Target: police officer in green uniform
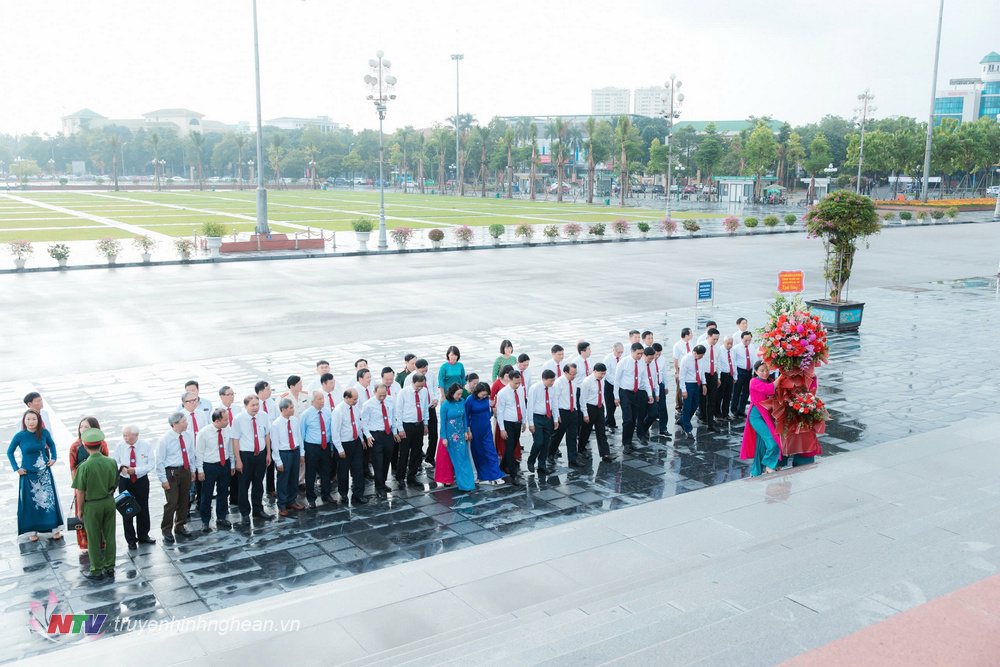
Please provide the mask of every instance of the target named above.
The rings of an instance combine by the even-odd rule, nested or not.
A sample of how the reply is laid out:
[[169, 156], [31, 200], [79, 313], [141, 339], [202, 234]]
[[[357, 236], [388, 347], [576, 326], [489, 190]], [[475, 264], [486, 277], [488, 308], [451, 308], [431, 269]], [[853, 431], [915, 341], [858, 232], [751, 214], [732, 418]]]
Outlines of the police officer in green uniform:
[[[101, 429], [91, 428], [80, 434], [88, 456], [78, 468], [72, 486], [76, 491], [76, 506], [82, 509], [82, 517], [87, 536], [90, 570], [84, 576], [93, 580], [113, 578], [116, 555], [115, 533], [117, 513], [113, 494], [117, 488], [119, 471], [115, 461], [101, 453], [101, 442], [105, 439]], [[102, 555], [102, 540], [105, 546]]]

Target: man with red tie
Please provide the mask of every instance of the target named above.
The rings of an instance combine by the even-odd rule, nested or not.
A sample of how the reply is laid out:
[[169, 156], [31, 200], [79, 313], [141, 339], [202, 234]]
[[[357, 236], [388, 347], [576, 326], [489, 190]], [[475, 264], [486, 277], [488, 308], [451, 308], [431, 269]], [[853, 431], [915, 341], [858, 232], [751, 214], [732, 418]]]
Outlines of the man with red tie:
[[169, 429], [158, 441], [156, 452], [156, 466], [157, 474], [165, 493], [165, 502], [161, 524], [161, 530], [165, 544], [173, 544], [175, 540], [174, 533], [186, 537], [193, 537], [185, 526], [188, 517], [189, 497], [191, 487], [196, 475], [196, 444], [185, 437], [188, 430], [187, 419], [184, 412], [177, 411], [168, 418]]
[[616, 406], [615, 401], [616, 388], [614, 382], [617, 367], [624, 353], [624, 349], [623, 344], [619, 342], [614, 345], [610, 354], [605, 357], [604, 364], [609, 371], [606, 375], [604, 383], [605, 389], [605, 393], [604, 400], [606, 408], [606, 426], [613, 432], [617, 427], [617, 423], [615, 419]]
[[693, 435], [691, 417], [694, 413], [701, 397], [705, 393], [706, 389], [704, 380], [705, 376], [704, 355], [707, 349], [702, 345], [695, 345], [690, 353], [685, 354], [679, 364], [678, 377], [682, 388], [681, 393], [683, 401], [683, 410], [680, 419], [675, 421], [680, 424], [683, 431], [689, 437]]
[[[149, 537], [150, 519], [148, 506], [149, 494], [149, 482], [148, 475], [155, 467], [155, 454], [152, 446], [139, 438], [140, 432], [138, 426], [130, 425], [123, 428], [122, 441], [115, 447], [114, 458], [119, 467], [119, 492], [128, 491], [139, 504], [140, 512], [134, 517], [123, 518], [124, 532], [130, 551], [138, 548], [138, 543], [155, 544], [155, 540]], [[138, 522], [138, 537], [135, 531]]]
[[218, 407], [226, 413], [227, 417], [227, 427], [231, 427], [234, 420], [239, 412], [239, 408], [233, 405], [234, 403], [235, 392], [233, 388], [229, 386], [224, 386], [219, 389], [220, 403]]
[[394, 384], [392, 370], [387, 373], [383, 371], [383, 381], [376, 385], [374, 399], [366, 403], [361, 412], [361, 424], [365, 439], [371, 452], [371, 459], [374, 467], [375, 487], [377, 495], [381, 500], [388, 497], [386, 481], [391, 460], [401, 438], [402, 429], [397, 417], [395, 400], [388, 398], [388, 388]]
[[546, 361], [542, 366], [542, 370], [551, 370], [555, 373], [557, 380], [562, 374], [562, 369], [565, 352], [563, 347], [557, 344], [552, 346], [550, 351], [552, 356], [552, 358]]
[[675, 376], [675, 422], [677, 422], [682, 411], [682, 401], [681, 397], [683, 385], [679, 379], [679, 363], [684, 356], [690, 353], [693, 346], [692, 340], [693, 334], [689, 327], [684, 327], [681, 331], [681, 339], [674, 344], [672, 350], [673, 364]]
[[397, 408], [405, 437], [401, 439], [397, 463], [394, 472], [398, 488], [402, 488], [406, 484], [414, 486], [421, 486], [416, 478], [423, 455], [423, 442], [428, 434], [429, 414], [432, 410], [429, 393], [426, 387], [426, 375], [418, 370], [407, 377], [407, 384], [400, 392], [397, 398]]
[[720, 376], [722, 365], [721, 359], [722, 349], [718, 342], [720, 334], [718, 328], [710, 328], [707, 333], [707, 337], [703, 344], [706, 350], [701, 363], [704, 367], [704, 389], [701, 400], [699, 417], [708, 431], [713, 432], [717, 429], [714, 424], [721, 381]]
[[202, 494], [199, 506], [203, 532], [211, 532], [211, 507], [213, 492], [217, 492], [216, 503], [216, 522], [218, 528], [231, 528], [232, 524], [227, 519], [228, 513], [227, 496], [233, 470], [231, 463], [232, 455], [230, 430], [227, 413], [222, 409], [217, 408], [210, 414], [212, 422], [201, 429], [196, 440], [197, 461], [196, 466], [198, 478], [202, 485]]
[[290, 510], [299, 511], [305, 508], [297, 502], [299, 474], [300, 466], [304, 464], [304, 441], [300, 418], [294, 415], [295, 403], [286, 397], [279, 402], [280, 416], [272, 422], [270, 431], [273, 456], [275, 457], [277, 472], [277, 504], [280, 516], [288, 516]]
[[[255, 392], [260, 402], [260, 418], [270, 423], [280, 414], [275, 400], [272, 396], [272, 390], [268, 382], [262, 380], [255, 383]], [[266, 489], [269, 496], [276, 496], [275, 483], [275, 466], [273, 460], [266, 470]], [[235, 484], [231, 484], [231, 504], [236, 505], [238, 501], [239, 484], [237, 479]]]
[[508, 475], [512, 484], [517, 484], [519, 480], [519, 465], [515, 458], [515, 451], [519, 443], [520, 435], [527, 430], [527, 405], [525, 391], [521, 385], [521, 373], [512, 369], [508, 374], [508, 384], [497, 393], [495, 409], [497, 422], [500, 426], [500, 434], [505, 442], [504, 454], [500, 464], [500, 470]]
[[600, 458], [606, 462], [612, 462], [605, 426], [606, 413], [605, 404], [605, 389], [607, 370], [605, 363], [598, 363], [593, 366], [593, 373], [581, 383], [580, 396], [580, 404], [583, 411], [579, 439], [579, 452], [586, 458], [590, 457], [588, 444], [591, 432], [595, 432]]
[[648, 403], [646, 412], [642, 420], [636, 423], [636, 433], [641, 444], [645, 446], [648, 442], [650, 426], [658, 421], [658, 411], [659, 385], [658, 372], [655, 363], [656, 351], [652, 346], [646, 346], [643, 351], [643, 358], [640, 364], [640, 371], [646, 379], [649, 387], [649, 395], [653, 400]]
[[[210, 413], [199, 409], [200, 398], [196, 393], [188, 391], [182, 395], [182, 409], [187, 418], [188, 428], [185, 436], [193, 451], [196, 447], [197, 438], [201, 429], [207, 425]], [[201, 493], [201, 480], [196, 480], [190, 500], [192, 504], [200, 503]]]
[[341, 500], [345, 505], [348, 501], [348, 490], [352, 491], [351, 500], [354, 505], [362, 505], [368, 502], [364, 496], [365, 480], [363, 465], [363, 451], [368, 445], [362, 438], [361, 418], [358, 393], [355, 389], [349, 389], [344, 392], [344, 400], [334, 411], [332, 417], [332, 426], [333, 444], [337, 451], [338, 459], [338, 488]]
[[529, 472], [535, 472], [535, 462], [539, 460], [538, 473], [543, 474], [548, 474], [548, 446], [555, 428], [559, 420], [559, 414], [556, 406], [553, 388], [555, 380], [555, 372], [547, 369], [541, 372], [541, 382], [533, 384], [528, 391], [528, 412], [531, 417], [529, 429], [533, 437], [533, 444], [528, 458], [527, 465]]
[[333, 466], [333, 453], [332, 412], [328, 404], [328, 399], [323, 392], [317, 391], [312, 394], [312, 404], [301, 416], [302, 439], [304, 443], [305, 489], [309, 508], [316, 508], [316, 477], [319, 476], [322, 500], [326, 503], [333, 503], [331, 466]]
[[720, 357], [721, 366], [718, 405], [716, 414], [717, 418], [727, 421], [731, 421], [730, 406], [736, 374], [732, 349], [734, 344], [732, 336], [728, 336], [721, 342]]
[[575, 364], [571, 363], [565, 365], [562, 370], [562, 376], [557, 378], [554, 387], [556, 406], [559, 412], [559, 424], [554, 431], [549, 446], [550, 463], [554, 468], [554, 462], [550, 460], [556, 455], [561, 440], [565, 435], [568, 463], [569, 467], [580, 468], [585, 466], [578, 461], [579, 437], [579, 425], [580, 405], [577, 396], [577, 385], [576, 381], [579, 371]]
[[649, 405], [653, 400], [642, 360], [644, 348], [640, 341], [631, 344], [630, 356], [622, 358], [616, 371], [615, 385], [617, 393], [616, 402], [622, 409], [622, 440], [623, 452], [627, 452], [632, 446], [632, 439], [638, 425], [642, 424]]
[[249, 523], [252, 509], [254, 518], [263, 521], [273, 520], [274, 516], [264, 512], [262, 501], [264, 493], [264, 477], [266, 468], [271, 464], [270, 429], [271, 421], [260, 414], [260, 401], [256, 395], [249, 395], [244, 398], [244, 411], [237, 417], [231, 430], [234, 458], [237, 471], [242, 472], [240, 484], [239, 507], [244, 524]]
[[741, 339], [739, 343], [734, 345], [732, 352], [733, 360], [737, 373], [734, 385], [731, 405], [733, 416], [742, 419], [746, 418], [745, 410], [749, 395], [749, 385], [753, 375], [753, 366], [757, 359], [757, 349], [752, 343], [752, 334], [749, 330], [741, 333]]
[[[25, 396], [23, 401], [27, 408], [34, 410], [39, 413], [41, 421], [41, 428], [48, 430], [55, 442], [55, 435], [51, 418], [48, 413], [44, 408], [44, 402], [41, 396], [38, 392], [32, 391]], [[48, 453], [52, 456], [51, 452]]]

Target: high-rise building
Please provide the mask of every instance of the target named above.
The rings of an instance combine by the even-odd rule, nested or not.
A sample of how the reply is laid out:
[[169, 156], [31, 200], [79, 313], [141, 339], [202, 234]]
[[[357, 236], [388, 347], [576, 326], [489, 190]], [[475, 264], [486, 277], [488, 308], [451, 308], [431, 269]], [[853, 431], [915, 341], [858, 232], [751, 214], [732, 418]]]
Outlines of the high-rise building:
[[639, 88], [635, 89], [633, 95], [633, 114], [648, 117], [658, 117], [663, 115], [664, 111], [664, 106], [661, 97], [665, 89], [659, 86], [651, 86], [653, 87]]
[[606, 88], [592, 90], [592, 106], [591, 113], [596, 116], [603, 115], [613, 115], [628, 114], [630, 106], [630, 90], [625, 88], [605, 87]]
[[975, 78], [953, 79], [949, 80], [950, 89], [938, 90], [935, 97], [934, 114], [935, 125], [940, 124], [942, 118], [952, 118], [961, 122], [974, 121], [982, 117], [995, 118], [1000, 112], [1000, 53], [991, 52], [980, 61], [981, 69], [980, 76]]

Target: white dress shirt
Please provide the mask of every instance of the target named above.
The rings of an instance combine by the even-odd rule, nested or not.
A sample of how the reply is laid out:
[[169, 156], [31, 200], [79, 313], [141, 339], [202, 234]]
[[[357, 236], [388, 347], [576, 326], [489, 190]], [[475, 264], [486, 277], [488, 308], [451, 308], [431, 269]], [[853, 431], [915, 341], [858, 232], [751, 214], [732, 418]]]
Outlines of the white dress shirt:
[[622, 357], [616, 357], [613, 352], [605, 357], [604, 362], [606, 369], [605, 383], [610, 384], [613, 388], [615, 385], [615, 377], [618, 364], [621, 358], [626, 356], [623, 351]]
[[720, 374], [731, 374], [735, 376], [735, 370], [734, 372], [732, 362], [734, 361], [731, 348], [729, 351], [721, 344], [717, 347], [720, 354], [719, 359], [721, 363]]
[[358, 402], [356, 406], [356, 412], [360, 415], [360, 410], [368, 400], [374, 397], [375, 392], [374, 389], [374, 382], [367, 387], [365, 387], [358, 381], [352, 388], [358, 393]]
[[[365, 403], [361, 411], [360, 420], [361, 427], [365, 438], [371, 437], [373, 433], [380, 432], [384, 433], [387, 425], [391, 433], [401, 433], [402, 427], [397, 415], [395, 401], [387, 396], [382, 402], [375, 398]], [[383, 416], [383, 406], [386, 410]]]
[[679, 367], [679, 379], [682, 389], [686, 383], [698, 383], [698, 376], [701, 375], [701, 383], [703, 384], [705, 380], [705, 372], [704, 357], [700, 360], [696, 359], [693, 353], [689, 353], [682, 358]]
[[556, 380], [553, 386], [555, 397], [555, 404], [561, 410], [570, 410], [575, 411], [580, 409], [576, 395], [576, 391], [579, 383], [575, 380], [571, 381], [568, 376], [564, 375]]
[[525, 390], [530, 392], [531, 386], [531, 379], [532, 371], [530, 365], [523, 370], [517, 369], [515, 368], [521, 375], [521, 385]]
[[[136, 464], [135, 469], [137, 478], [141, 478], [154, 470], [156, 463], [155, 453], [152, 445], [140, 438], [134, 443]], [[131, 461], [132, 445], [129, 445], [122, 440], [116, 445], [113, 456], [119, 467], [132, 467]], [[125, 472], [120, 476], [127, 479], [131, 476]]]
[[392, 403], [394, 407], [398, 407], [398, 397], [402, 389], [395, 380], [387, 385], [387, 399]]
[[222, 433], [222, 445], [227, 461], [232, 460], [231, 431], [229, 427], [225, 427], [221, 430], [216, 428], [213, 422], [200, 431], [196, 442], [197, 462], [196, 468], [198, 473], [204, 473], [204, 463], [212, 463], [219, 464], [220, 459], [219, 448], [219, 434]]
[[654, 359], [654, 377], [658, 384], [666, 385], [667, 370], [665, 358], [661, 353], [660, 357]]
[[[311, 406], [311, 398], [312, 394], [306, 391], [300, 392], [297, 399], [290, 391], [281, 398], [287, 398], [292, 401], [295, 407], [294, 415], [301, 417], [302, 413]], [[279, 410], [276, 404], [273, 414], [269, 411], [264, 415], [269, 422], [281, 415]], [[265, 413], [262, 406], [259, 413]]]
[[223, 412], [227, 414], [228, 424], [230, 427], [236, 418], [243, 410], [242, 406], [235, 402], [228, 408], [220, 402], [216, 409], [222, 410]]
[[706, 342], [701, 344], [707, 349], [699, 364], [704, 365], [703, 371], [707, 374], [713, 371], [717, 375], [721, 373], [721, 365], [720, 358], [725, 356], [721, 344], [710, 345]]
[[546, 402], [548, 399], [548, 408], [550, 415], [554, 422], [558, 422], [559, 418], [559, 414], [557, 406], [555, 402], [554, 387], [546, 387], [542, 381], [532, 386], [528, 391], [527, 400], [528, 412], [533, 415], [546, 416], [547, 408]]
[[[157, 475], [161, 483], [167, 482], [166, 473], [166, 467], [183, 467], [183, 456], [180, 441], [184, 434], [179, 434], [170, 427], [158, 442], [156, 449], [156, 467]], [[197, 459], [195, 443], [184, 437], [184, 445], [188, 458], [188, 469], [192, 472], [196, 472]]]
[[[270, 429], [272, 452], [277, 451], [297, 451], [300, 457], [304, 457], [304, 437], [301, 420], [293, 414], [290, 418], [280, 416], [272, 422]], [[292, 441], [289, 440], [289, 429], [292, 435]], [[275, 464], [281, 464], [279, 459]]]
[[646, 380], [647, 384], [650, 388], [651, 395], [655, 398], [658, 396], [659, 392], [658, 379], [657, 381], [658, 373], [655, 364], [655, 359], [649, 360], [651, 361], [647, 364], [644, 358], [640, 364], [640, 372]]
[[352, 406], [342, 401], [333, 412], [332, 419], [333, 443], [338, 452], [344, 452], [343, 443], [362, 439], [362, 429], [360, 421], [360, 411], [358, 405]]
[[[527, 407], [526, 393], [523, 387], [518, 387], [517, 392], [508, 385], [504, 387], [497, 393], [496, 400], [496, 414], [502, 430], [503, 427], [502, 422], [516, 422], [527, 423], [526, 419], [528, 414]], [[518, 407], [520, 407], [520, 420], [518, 416]]]
[[343, 391], [339, 391], [337, 386], [335, 384], [332, 390], [328, 392], [320, 388], [314, 391], [319, 391], [324, 395], [324, 405], [332, 411], [343, 399]]
[[577, 381], [581, 382], [592, 373], [595, 362], [590, 358], [585, 359], [581, 356], [577, 356], [572, 363], [576, 365], [577, 369], [577, 377], [574, 383], [576, 384]]
[[[740, 344], [741, 337], [744, 332], [737, 330], [732, 336], [734, 347]], [[748, 327], [748, 331], [750, 331]]]
[[557, 363], [554, 359], [550, 359], [542, 365], [542, 371], [547, 370], [552, 370], [555, 374], [557, 378], [561, 377], [563, 372], [562, 367], [567, 363], [565, 360]]
[[247, 452], [253, 454], [255, 447], [254, 424], [256, 424], [258, 452], [264, 452], [266, 447], [266, 437], [269, 432], [271, 421], [260, 410], [253, 418], [245, 411], [237, 417], [231, 429], [231, 438], [238, 441], [238, 448], [240, 452]]
[[645, 363], [643, 359], [634, 359], [630, 356], [623, 356], [620, 361], [616, 370], [616, 377], [615, 381], [616, 391], [616, 395], [620, 399], [622, 390], [633, 391], [635, 386], [636, 370], [638, 368], [638, 390], [645, 391], [649, 394], [650, 390], [647, 377], [645, 373]]
[[[426, 385], [418, 392], [415, 391], [412, 384], [409, 384], [400, 391], [397, 400], [398, 418], [400, 423], [418, 423], [422, 422], [425, 426], [428, 423], [430, 408], [430, 397]], [[419, 419], [417, 408], [417, 399], [421, 407]]]
[[605, 381], [597, 379], [596, 375], [591, 375], [581, 383], [580, 401], [584, 405], [598, 406], [599, 402], [602, 408], [605, 404], [604, 392]]
[[209, 414], [199, 409], [192, 411], [184, 410], [183, 413], [187, 418], [188, 426], [184, 434], [186, 443], [196, 443], [198, 434], [211, 423]]
[[310, 383], [306, 388], [306, 392], [310, 395], [316, 391], [322, 391], [322, 384], [320, 379], [321, 375], [319, 373]]
[[733, 363], [736, 369], [748, 370], [748, 358], [749, 360], [749, 372], [752, 372], [754, 364], [758, 358], [758, 347], [751, 342], [748, 346], [742, 344], [734, 345], [732, 351]]
[[672, 358], [679, 363], [684, 356], [689, 353], [694, 346], [691, 342], [690, 339], [686, 341], [682, 339], [676, 342], [673, 347]]
[[708, 337], [707, 333], [702, 333], [697, 340], [697, 344], [704, 344]]
[[[272, 397], [265, 399], [259, 399], [260, 407], [258, 414], [269, 421], [271, 421], [281, 415], [276, 400]], [[298, 405], [296, 405], [296, 411], [295, 413], [298, 417], [299, 413]], [[234, 423], [236, 415], [234, 412]]]

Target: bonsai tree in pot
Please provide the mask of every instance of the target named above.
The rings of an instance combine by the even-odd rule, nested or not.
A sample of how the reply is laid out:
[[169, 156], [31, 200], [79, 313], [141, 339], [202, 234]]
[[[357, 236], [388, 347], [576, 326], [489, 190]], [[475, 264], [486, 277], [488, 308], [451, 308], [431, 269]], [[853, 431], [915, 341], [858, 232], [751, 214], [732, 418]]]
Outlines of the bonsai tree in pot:
[[777, 216], [772, 214], [764, 217], [761, 222], [767, 230], [769, 232], [773, 232], [776, 228], [779, 223]]
[[647, 238], [649, 232], [651, 228], [648, 222], [642, 222], [637, 223], [637, 228], [641, 234], [642, 238]]
[[133, 247], [140, 251], [143, 262], [149, 262], [151, 258], [151, 251], [158, 245], [157, 241], [145, 235], [141, 235], [134, 238], [132, 242]]
[[359, 250], [362, 252], [367, 252], [367, 243], [373, 228], [373, 224], [371, 220], [365, 218], [361, 218], [351, 222], [352, 229], [354, 230], [359, 246]]
[[563, 232], [571, 242], [576, 242], [582, 232], [582, 226], [578, 223], [573, 222], [563, 225]]
[[433, 248], [440, 248], [442, 244], [444, 238], [444, 234], [442, 230], [434, 228], [436, 229], [431, 229], [428, 233], [428, 238], [431, 243]]
[[790, 231], [797, 221], [798, 219], [795, 214], [786, 214], [783, 218], [787, 230]]
[[488, 227], [488, 232], [492, 239], [494, 246], [499, 246], [501, 243], [501, 238], [505, 232], [505, 226], [499, 223], [493, 223]]
[[397, 227], [391, 230], [389, 234], [392, 239], [398, 246], [400, 250], [405, 250], [407, 244], [414, 234], [414, 230], [411, 228], [403, 226], [404, 227]]
[[60, 267], [64, 267], [67, 265], [67, 261], [70, 254], [70, 248], [66, 244], [60, 243], [49, 245], [48, 250], [49, 256], [57, 261]]
[[98, 241], [96, 246], [98, 251], [101, 255], [105, 256], [109, 265], [114, 265], [118, 254], [120, 254], [122, 248], [120, 240], [110, 237], [106, 237]]
[[866, 241], [871, 236], [879, 233], [881, 227], [878, 214], [871, 199], [846, 190], [829, 193], [805, 215], [805, 225], [809, 238], [821, 238], [826, 252], [824, 275], [827, 286], [827, 299], [807, 302], [828, 329], [839, 331], [856, 330], [860, 325], [864, 304], [846, 301], [848, 282], [852, 272], [854, 258], [859, 242]]
[[32, 244], [26, 240], [15, 240], [7, 243], [7, 249], [14, 257], [14, 261], [16, 269], [23, 269], [27, 259], [34, 251]]
[[524, 243], [529, 244], [531, 243], [534, 233], [534, 229], [532, 225], [526, 222], [522, 222], [515, 228], [514, 232], [515, 236], [522, 238]]
[[630, 225], [625, 218], [617, 218], [612, 224], [612, 229], [619, 239], [621, 239], [628, 235], [630, 231]]
[[559, 228], [555, 225], [546, 225], [543, 230], [543, 235], [545, 236], [549, 243], [554, 243], [559, 234]]
[[752, 233], [755, 232], [760, 222], [757, 217], [747, 217], [743, 222], [744, 226]]
[[206, 238], [209, 249], [213, 258], [219, 257], [222, 242], [222, 238], [226, 233], [226, 227], [223, 223], [217, 222], [205, 222], [203, 226], [203, 234]]
[[469, 247], [474, 235], [473, 230], [467, 225], [463, 225], [454, 229], [453, 232], [461, 247], [465, 248]]

